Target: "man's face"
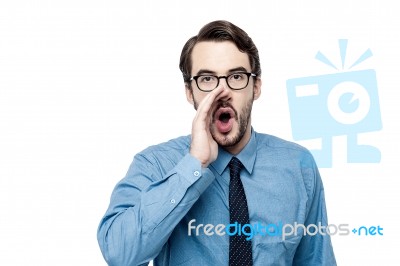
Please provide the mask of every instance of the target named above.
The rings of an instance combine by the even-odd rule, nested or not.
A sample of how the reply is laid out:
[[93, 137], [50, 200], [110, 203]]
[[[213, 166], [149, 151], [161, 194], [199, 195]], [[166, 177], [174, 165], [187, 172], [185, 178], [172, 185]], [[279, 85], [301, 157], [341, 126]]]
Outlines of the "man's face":
[[[224, 97], [216, 99], [211, 107], [209, 114], [210, 132], [215, 141], [221, 146], [227, 148], [231, 148], [237, 146], [244, 146], [250, 138], [251, 125], [251, 112], [253, 101], [259, 97], [261, 90], [261, 80], [249, 77], [249, 83], [243, 90], [231, 90], [228, 86], [225, 79], [220, 79], [218, 87], [223, 87], [227, 92]], [[238, 50], [234, 43], [227, 41], [220, 42], [204, 41], [195, 45], [192, 52], [192, 66], [191, 75], [193, 76], [206, 74], [218, 76], [225, 76], [237, 72], [251, 72], [250, 62], [247, 54]], [[191, 84], [192, 89], [186, 89], [187, 99], [193, 104], [196, 110], [199, 104], [208, 93], [199, 90], [194, 80]]]

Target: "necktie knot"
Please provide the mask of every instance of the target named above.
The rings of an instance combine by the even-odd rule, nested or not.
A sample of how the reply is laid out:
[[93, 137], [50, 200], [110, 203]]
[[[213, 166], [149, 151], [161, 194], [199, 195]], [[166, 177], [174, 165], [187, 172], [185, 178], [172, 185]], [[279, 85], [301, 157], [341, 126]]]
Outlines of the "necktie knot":
[[229, 167], [231, 176], [238, 177], [239, 177], [240, 172], [244, 166], [243, 165], [240, 160], [235, 157], [232, 157], [231, 161], [229, 163]]

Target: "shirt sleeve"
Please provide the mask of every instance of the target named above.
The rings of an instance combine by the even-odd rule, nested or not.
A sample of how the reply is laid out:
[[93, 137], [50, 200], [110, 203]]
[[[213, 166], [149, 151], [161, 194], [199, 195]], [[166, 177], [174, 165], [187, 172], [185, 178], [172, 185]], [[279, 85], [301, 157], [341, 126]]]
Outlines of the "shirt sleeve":
[[159, 161], [140, 154], [135, 156], [127, 175], [116, 186], [112, 194], [109, 207], [100, 223], [97, 234], [99, 245], [105, 259], [109, 265], [147, 265], [149, 261], [156, 257], [168, 239], [175, 227], [197, 200], [203, 191], [211, 184], [215, 177], [209, 169], [201, 167], [200, 162], [189, 154], [185, 155], [172, 169], [164, 173]]
[[316, 226], [324, 229], [320, 230], [314, 236], [314, 233], [303, 236], [297, 249], [294, 257], [293, 264], [295, 266], [302, 266], [313, 265], [318, 266], [322, 265], [327, 266], [332, 266], [336, 265], [336, 262], [331, 241], [330, 235], [326, 233], [326, 227], [328, 223], [323, 184], [318, 170], [313, 159], [312, 159], [303, 165], [303, 174], [305, 179], [311, 180], [308, 185], [311, 188], [309, 198], [309, 207], [304, 226], [307, 228], [310, 225], [314, 225], [309, 228]]

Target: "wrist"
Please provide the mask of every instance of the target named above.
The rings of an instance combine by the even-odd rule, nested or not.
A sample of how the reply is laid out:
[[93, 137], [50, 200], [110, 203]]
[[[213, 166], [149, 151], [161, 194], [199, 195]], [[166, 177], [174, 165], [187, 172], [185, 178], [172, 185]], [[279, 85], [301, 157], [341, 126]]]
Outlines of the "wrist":
[[209, 161], [205, 159], [202, 158], [202, 156], [198, 155], [196, 152], [191, 149], [189, 153], [191, 153], [189, 154], [200, 162], [202, 168], [207, 168], [209, 164]]

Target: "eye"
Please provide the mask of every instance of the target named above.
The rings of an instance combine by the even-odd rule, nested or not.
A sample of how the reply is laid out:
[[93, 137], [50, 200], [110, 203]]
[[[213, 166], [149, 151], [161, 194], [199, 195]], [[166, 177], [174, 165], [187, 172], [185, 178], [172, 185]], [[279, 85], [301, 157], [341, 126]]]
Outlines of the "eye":
[[242, 73], [233, 73], [235, 74], [231, 74], [229, 77], [230, 80], [235, 81], [240, 81], [244, 79], [244, 74]]
[[215, 82], [216, 78], [216, 77], [208, 75], [206, 76], [201, 76], [198, 78], [198, 82], [203, 83], [210, 83]]

